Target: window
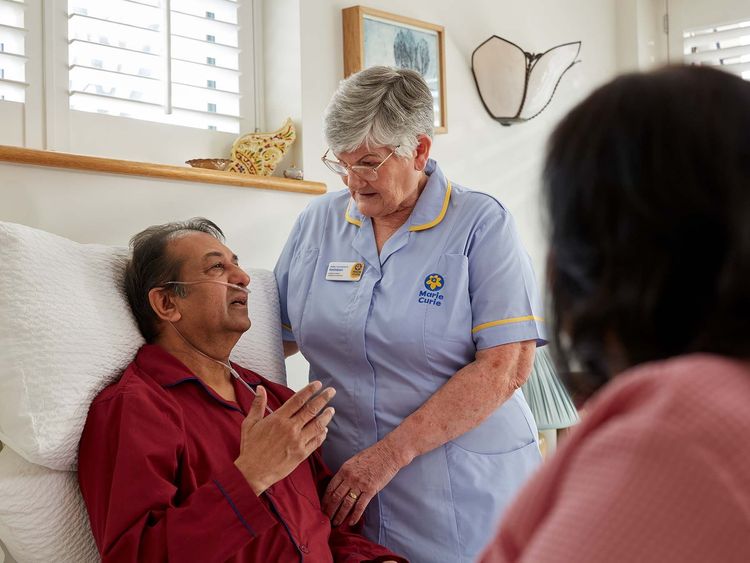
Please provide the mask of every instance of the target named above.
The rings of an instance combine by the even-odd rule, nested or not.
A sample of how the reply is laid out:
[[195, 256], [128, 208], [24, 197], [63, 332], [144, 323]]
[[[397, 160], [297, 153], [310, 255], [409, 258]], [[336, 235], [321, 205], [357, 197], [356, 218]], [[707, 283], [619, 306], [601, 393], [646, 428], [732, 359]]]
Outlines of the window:
[[[126, 113], [134, 118], [151, 121], [236, 133], [240, 130], [240, 83], [238, 2], [228, 0], [69, 0], [68, 11], [70, 109], [119, 115]], [[216, 92], [216, 80], [221, 80], [223, 90]], [[222, 109], [221, 114], [215, 110], [219, 103]]]
[[[263, 91], [254, 84], [256, 58], [260, 59], [255, 31], [260, 25], [254, 0], [69, 0], [58, 2], [19, 0], [0, 0], [0, 145], [21, 146], [92, 155], [179, 164], [185, 162], [185, 148], [179, 141], [189, 142], [195, 155], [212, 154], [228, 144], [242, 131], [252, 131], [261, 115], [259, 98]], [[57, 49], [64, 40], [68, 49]], [[215, 111], [209, 111], [209, 103], [215, 105]]]
[[750, 81], [750, 20], [724, 25], [686, 31], [683, 35], [685, 62], [689, 64], [715, 66], [744, 78]]
[[0, 0], [0, 95], [3, 100], [19, 102], [25, 102], [27, 84], [26, 77], [26, 38], [27, 30], [25, 26], [25, 2], [21, 0]]

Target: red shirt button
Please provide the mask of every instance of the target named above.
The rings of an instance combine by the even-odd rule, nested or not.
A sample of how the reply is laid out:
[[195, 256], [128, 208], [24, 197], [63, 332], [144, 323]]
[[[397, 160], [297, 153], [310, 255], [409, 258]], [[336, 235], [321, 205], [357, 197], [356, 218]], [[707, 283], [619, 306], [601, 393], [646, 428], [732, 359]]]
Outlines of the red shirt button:
[[305, 554], [308, 554], [310, 551], [308, 547], [304, 544], [301, 544], [299, 547], [300, 551]]

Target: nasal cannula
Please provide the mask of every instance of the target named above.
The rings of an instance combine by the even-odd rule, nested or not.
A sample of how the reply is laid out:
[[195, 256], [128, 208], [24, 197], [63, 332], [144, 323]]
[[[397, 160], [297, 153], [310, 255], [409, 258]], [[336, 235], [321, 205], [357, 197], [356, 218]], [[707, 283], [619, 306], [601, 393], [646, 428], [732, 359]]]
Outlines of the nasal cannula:
[[[237, 372], [231, 365], [208, 355], [195, 346], [176, 328], [172, 322], [169, 323], [184, 342], [195, 351], [206, 358], [219, 364], [228, 369], [232, 376], [239, 381], [257, 398], [258, 394]], [[192, 285], [206, 283], [211, 283], [223, 285], [230, 288], [244, 292], [249, 295], [251, 291], [245, 287], [217, 280], [200, 280], [191, 282], [173, 281], [167, 282], [163, 285]], [[269, 414], [274, 411], [266, 404], [266, 410]]]

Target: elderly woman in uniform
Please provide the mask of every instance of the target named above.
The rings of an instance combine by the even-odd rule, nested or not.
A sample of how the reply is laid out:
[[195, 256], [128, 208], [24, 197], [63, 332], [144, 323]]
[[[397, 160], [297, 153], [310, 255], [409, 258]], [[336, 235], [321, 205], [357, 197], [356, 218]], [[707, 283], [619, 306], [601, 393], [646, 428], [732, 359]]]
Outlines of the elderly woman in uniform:
[[519, 388], [529, 375], [536, 346], [546, 341], [533, 272], [509, 212], [495, 198], [452, 183], [430, 156], [434, 118], [432, 94], [418, 72], [373, 66], [342, 81], [325, 112], [325, 136], [329, 147], [322, 160], [349, 188], [318, 198], [300, 214], [276, 267], [286, 354], [300, 350], [310, 364], [310, 377], [336, 389], [335, 414], [324, 447], [324, 457], [336, 474], [326, 492], [323, 506], [335, 525], [358, 520], [364, 514], [364, 534], [418, 562], [470, 562], [481, 551], [504, 507], [540, 461], [535, 423]]

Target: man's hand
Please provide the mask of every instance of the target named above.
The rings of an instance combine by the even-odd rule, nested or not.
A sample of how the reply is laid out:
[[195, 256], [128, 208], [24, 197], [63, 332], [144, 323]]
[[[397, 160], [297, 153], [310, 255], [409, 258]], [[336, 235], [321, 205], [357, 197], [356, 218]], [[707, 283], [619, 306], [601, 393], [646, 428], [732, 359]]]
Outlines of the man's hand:
[[332, 407], [323, 408], [335, 394], [334, 388], [327, 388], [315, 397], [312, 396], [322, 387], [321, 382], [313, 382], [298, 392], [274, 412], [264, 418], [267, 399], [266, 391], [262, 386], [257, 386], [257, 394], [245, 419], [242, 424], [241, 433], [240, 454], [234, 463], [244, 475], [254, 492], [259, 495], [272, 485], [288, 475], [317, 448], [323, 443], [328, 431], [327, 426], [335, 413]]
[[348, 518], [348, 523], [353, 526], [360, 518], [372, 498], [388, 484], [405, 463], [400, 462], [400, 452], [394, 452], [385, 441], [381, 440], [370, 447], [357, 454], [345, 462], [329, 483], [323, 499], [323, 510], [325, 514], [332, 518], [334, 527], [340, 525]]

